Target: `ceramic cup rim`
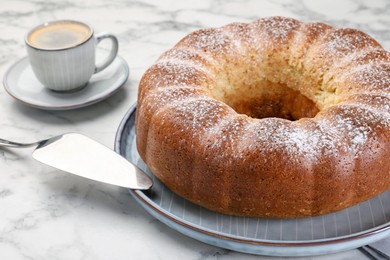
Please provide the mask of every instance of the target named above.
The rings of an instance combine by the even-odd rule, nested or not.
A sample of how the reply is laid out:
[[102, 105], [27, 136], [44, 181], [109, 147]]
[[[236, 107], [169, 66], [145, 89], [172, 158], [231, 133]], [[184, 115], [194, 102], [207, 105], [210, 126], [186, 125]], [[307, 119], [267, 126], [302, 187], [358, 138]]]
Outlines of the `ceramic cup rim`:
[[[59, 20], [49, 21], [38, 25], [30, 29], [25, 35], [24, 40], [27, 46], [34, 49], [42, 51], [59, 51], [72, 49], [81, 45], [82, 45], [91, 39], [94, 34], [94, 31], [92, 27], [87, 24], [86, 23], [74, 20], [66, 19], [62, 19], [64, 20]], [[44, 48], [38, 47], [32, 44], [28, 41], [28, 37], [35, 31], [41, 28], [52, 25], [53, 24], [59, 24], [61, 23], [75, 23], [84, 26], [89, 29], [89, 34], [87, 38], [83, 41], [76, 44], [75, 45], [63, 48], [53, 48], [55, 49]]]

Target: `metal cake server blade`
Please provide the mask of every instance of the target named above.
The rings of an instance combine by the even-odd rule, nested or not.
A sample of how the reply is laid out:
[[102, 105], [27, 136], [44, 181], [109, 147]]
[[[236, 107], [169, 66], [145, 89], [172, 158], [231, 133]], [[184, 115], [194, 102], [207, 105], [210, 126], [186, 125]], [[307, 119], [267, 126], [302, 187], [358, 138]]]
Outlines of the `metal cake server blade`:
[[37, 146], [32, 154], [33, 158], [43, 163], [66, 172], [97, 181], [123, 187], [133, 189], [146, 190], [150, 188], [153, 183], [150, 177], [143, 171], [109, 148], [85, 136], [77, 133], [68, 133], [33, 143], [23, 144], [0, 139], [0, 146], [19, 148]]

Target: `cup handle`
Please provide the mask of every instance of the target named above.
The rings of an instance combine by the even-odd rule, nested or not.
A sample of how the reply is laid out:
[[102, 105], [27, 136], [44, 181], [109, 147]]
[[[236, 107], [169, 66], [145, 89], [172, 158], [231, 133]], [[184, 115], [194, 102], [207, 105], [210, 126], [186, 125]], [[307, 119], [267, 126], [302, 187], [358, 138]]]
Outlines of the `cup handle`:
[[98, 33], [96, 36], [97, 43], [95, 44], [99, 44], [102, 40], [106, 39], [110, 39], [112, 42], [112, 47], [110, 52], [107, 58], [105, 59], [100, 63], [95, 66], [94, 74], [95, 73], [97, 73], [103, 70], [104, 69], [113, 62], [117, 55], [118, 51], [118, 47], [119, 47], [117, 38], [113, 35], [109, 33], [101, 32], [103, 33]]

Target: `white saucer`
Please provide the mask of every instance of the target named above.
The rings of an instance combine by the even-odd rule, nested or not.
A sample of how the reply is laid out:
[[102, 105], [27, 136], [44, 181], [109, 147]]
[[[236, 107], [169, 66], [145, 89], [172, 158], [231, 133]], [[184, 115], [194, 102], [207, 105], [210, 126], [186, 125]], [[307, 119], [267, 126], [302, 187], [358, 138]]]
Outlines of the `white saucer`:
[[[59, 93], [51, 91], [43, 86], [34, 75], [27, 56], [10, 67], [4, 77], [3, 83], [6, 91], [17, 100], [27, 105], [41, 109], [52, 110], [68, 110], [87, 106], [99, 102], [115, 93], [127, 81], [129, 73], [129, 69], [125, 60], [118, 55], [116, 59], [104, 70], [92, 76], [87, 86], [79, 91], [64, 93]], [[97, 61], [107, 56], [109, 51], [97, 48], [96, 57]]]

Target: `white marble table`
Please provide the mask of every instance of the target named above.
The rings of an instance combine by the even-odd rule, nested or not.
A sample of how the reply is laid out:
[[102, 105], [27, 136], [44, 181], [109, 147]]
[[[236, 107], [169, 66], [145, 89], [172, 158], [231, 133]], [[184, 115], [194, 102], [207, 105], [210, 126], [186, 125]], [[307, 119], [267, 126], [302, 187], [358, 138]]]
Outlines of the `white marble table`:
[[[355, 1], [326, 0], [322, 1], [288, 1], [281, 0], [257, 1], [253, 0], [233, 1], [206, 0], [202, 1], [171, 1], [67, 0], [48, 1], [32, 0], [28, 1], [0, 0], [0, 75], [4, 75], [9, 66], [26, 54], [23, 40], [25, 32], [31, 27], [45, 21], [59, 19], [76, 19], [89, 23], [98, 31], [108, 31], [117, 35], [120, 43], [120, 55], [128, 61], [131, 71], [130, 78], [121, 91], [101, 103], [81, 109], [68, 111], [45, 111], [28, 107], [15, 101], [1, 87], [0, 92], [0, 137], [23, 141], [31, 141], [71, 131], [84, 133], [108, 146], [113, 147], [115, 133], [120, 120], [136, 98], [138, 82], [143, 73], [161, 53], [191, 31], [203, 27], [219, 26], [234, 21], [249, 21], [265, 16], [278, 15], [289, 16], [307, 21], [323, 21], [338, 27], [354, 27], [370, 33], [386, 48], [390, 50], [390, 2], [385, 0]], [[186, 237], [170, 229], [150, 216], [130, 197], [127, 190], [97, 183], [69, 175], [36, 162], [30, 156], [31, 150], [0, 150], [0, 259], [218, 259], [270, 259], [237, 253], [207, 245]], [[306, 259], [368, 259], [358, 249], [329, 256], [312, 257]]]

